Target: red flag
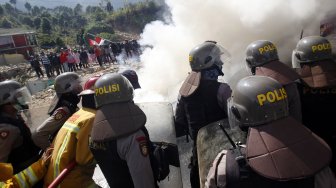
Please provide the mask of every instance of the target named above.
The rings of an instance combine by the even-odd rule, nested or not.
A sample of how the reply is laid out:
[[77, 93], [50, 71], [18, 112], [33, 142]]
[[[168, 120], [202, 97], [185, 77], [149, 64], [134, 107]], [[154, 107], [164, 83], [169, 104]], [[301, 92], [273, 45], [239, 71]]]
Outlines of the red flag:
[[88, 39], [90, 47], [91, 46], [98, 45], [98, 44], [95, 40], [89, 39]]
[[95, 40], [99, 45], [102, 39], [101, 37], [97, 36], [96, 35]]

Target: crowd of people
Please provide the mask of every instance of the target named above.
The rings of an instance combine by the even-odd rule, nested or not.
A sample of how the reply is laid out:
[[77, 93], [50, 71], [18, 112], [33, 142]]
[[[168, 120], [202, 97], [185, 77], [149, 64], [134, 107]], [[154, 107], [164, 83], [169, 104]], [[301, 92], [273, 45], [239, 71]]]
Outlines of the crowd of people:
[[[123, 42], [114, 42], [107, 45], [96, 45], [88, 49], [82, 46], [79, 50], [68, 48], [60, 48], [59, 52], [55, 52], [50, 50], [42, 51], [38, 54], [37, 53], [31, 56], [29, 61], [38, 78], [44, 77], [45, 73], [48, 78], [57, 76], [64, 72], [75, 72], [78, 70], [88, 68], [93, 65], [98, 64], [102, 67], [104, 65], [119, 64], [126, 59], [133, 58], [137, 58], [140, 54], [140, 46], [136, 40], [132, 40], [130, 41], [126, 40]], [[123, 58], [116, 58], [122, 54]], [[41, 67], [42, 64], [43, 70]]]
[[[207, 187], [308, 187], [324, 188], [336, 187], [335, 171], [336, 133], [332, 118], [336, 104], [336, 67], [330, 43], [326, 38], [318, 36], [309, 36], [300, 40], [293, 52], [293, 64], [300, 65], [294, 69], [280, 61], [276, 46], [271, 41], [263, 40], [253, 41], [246, 49], [246, 64], [252, 74], [242, 79], [234, 86], [219, 82], [217, 77], [224, 75], [223, 65], [230, 60], [229, 52], [215, 41], [207, 41], [194, 47], [189, 54], [189, 62], [191, 70], [181, 87], [174, 116], [177, 137], [184, 135], [190, 136], [193, 142], [190, 164], [190, 181], [192, 188]], [[29, 103], [29, 92], [16, 81], [10, 80], [0, 82], [0, 185], [7, 187], [95, 187], [92, 177], [95, 165], [99, 165], [110, 187], [141, 188], [157, 187], [161, 171], [156, 168], [162, 160], [155, 160], [154, 147], [146, 126], [147, 115], [134, 101], [134, 90], [140, 88], [136, 71], [128, 70], [122, 73], [108, 73], [101, 76], [95, 76], [86, 81], [82, 88], [80, 76], [74, 72], [76, 68], [70, 62], [70, 58], [61, 56], [66, 52], [62, 51], [59, 59], [63, 69], [55, 80], [56, 93], [48, 112], [50, 116], [32, 134], [18, 113], [22, 106]], [[213, 160], [205, 181], [200, 181], [198, 157], [206, 153], [199, 153], [197, 141], [200, 130], [210, 124], [224, 119], [228, 121], [231, 128], [246, 135], [245, 142], [231, 143], [233, 148], [224, 148]], [[41, 52], [41, 61], [44, 65], [47, 73], [51, 69], [47, 62], [48, 57]], [[65, 169], [69, 173], [62, 173]]]

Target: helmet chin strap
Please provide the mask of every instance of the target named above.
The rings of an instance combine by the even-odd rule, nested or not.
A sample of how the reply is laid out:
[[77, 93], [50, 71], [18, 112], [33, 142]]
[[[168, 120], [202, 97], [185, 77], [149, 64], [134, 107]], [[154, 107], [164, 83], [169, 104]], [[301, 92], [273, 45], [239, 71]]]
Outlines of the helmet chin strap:
[[220, 67], [216, 65], [215, 66], [215, 67], [218, 72], [220, 76], [224, 76], [224, 74], [221, 67]]

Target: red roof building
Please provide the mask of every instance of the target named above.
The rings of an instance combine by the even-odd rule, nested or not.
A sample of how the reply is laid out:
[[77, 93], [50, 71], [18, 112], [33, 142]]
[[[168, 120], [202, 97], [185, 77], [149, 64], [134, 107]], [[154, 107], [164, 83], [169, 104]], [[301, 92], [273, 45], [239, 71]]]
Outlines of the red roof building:
[[35, 31], [31, 31], [20, 29], [8, 29], [0, 28], [0, 54], [22, 54], [28, 60], [30, 55], [33, 55], [34, 49], [36, 47], [37, 47], [36, 35]]

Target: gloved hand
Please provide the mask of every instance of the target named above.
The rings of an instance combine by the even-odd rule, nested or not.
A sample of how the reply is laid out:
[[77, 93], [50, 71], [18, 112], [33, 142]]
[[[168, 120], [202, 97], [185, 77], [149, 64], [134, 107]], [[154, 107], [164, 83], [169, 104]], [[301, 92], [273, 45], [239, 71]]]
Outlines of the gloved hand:
[[46, 149], [43, 154], [41, 158], [42, 160], [42, 166], [47, 167], [49, 165], [52, 152], [54, 148], [52, 147], [50, 147]]

